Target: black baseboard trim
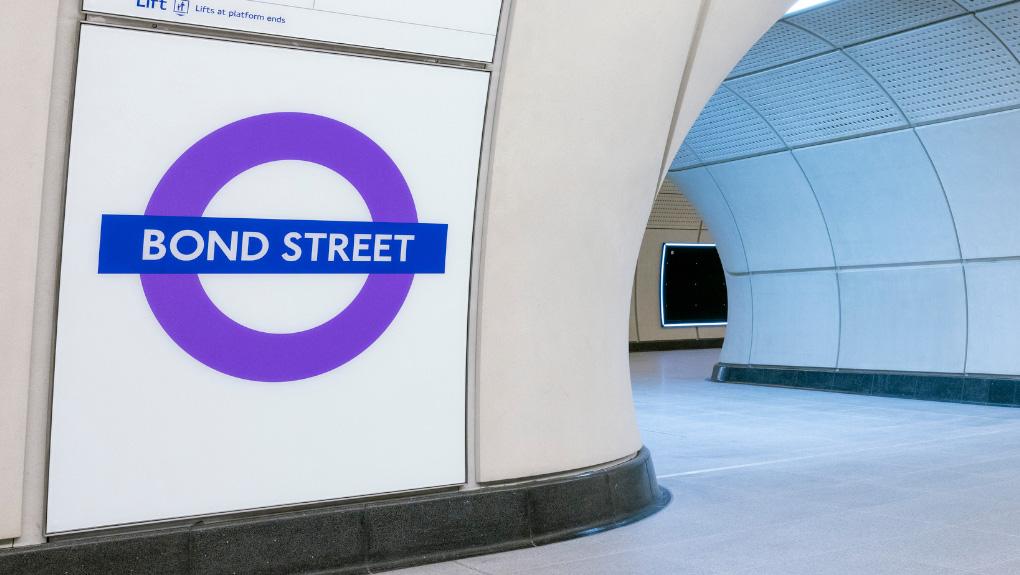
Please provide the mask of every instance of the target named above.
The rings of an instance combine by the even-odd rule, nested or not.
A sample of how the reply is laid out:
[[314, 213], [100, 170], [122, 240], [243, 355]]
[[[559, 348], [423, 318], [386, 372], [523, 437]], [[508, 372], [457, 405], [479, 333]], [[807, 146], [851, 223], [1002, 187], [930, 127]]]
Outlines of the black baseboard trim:
[[43, 575], [89, 574], [122, 575], [301, 574], [364, 574], [555, 542], [618, 527], [654, 514], [669, 504], [670, 492], [658, 486], [649, 451], [643, 448], [634, 458], [611, 468], [516, 485], [335, 506], [305, 511], [293, 511], [253, 518], [220, 521], [128, 534], [89, 537], [0, 551], [0, 573]]
[[723, 344], [723, 338], [705, 338], [701, 339], [671, 340], [629, 342], [629, 352], [636, 352], [667, 351], [678, 350], [707, 349], [721, 348]]
[[727, 364], [719, 363], [713, 369], [712, 380], [717, 382], [761, 385], [911, 399], [1001, 406], [1020, 407], [1020, 377], [902, 372], [889, 372], [779, 367], [765, 367]]

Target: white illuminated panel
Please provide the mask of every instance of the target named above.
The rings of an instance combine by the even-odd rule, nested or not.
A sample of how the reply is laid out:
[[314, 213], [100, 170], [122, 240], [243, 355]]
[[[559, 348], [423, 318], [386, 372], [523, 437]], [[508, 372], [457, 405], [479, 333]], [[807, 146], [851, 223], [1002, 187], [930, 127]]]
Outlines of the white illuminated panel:
[[660, 287], [659, 291], [660, 301], [660, 323], [663, 328], [717, 327], [718, 326], [727, 326], [728, 321], [717, 322], [699, 321], [683, 322], [669, 322], [666, 318], [665, 291], [665, 282], [666, 278], [665, 274], [667, 251], [672, 248], [717, 249], [716, 244], [702, 243], [664, 243], [661, 250], [660, 263]]
[[[86, 25], [82, 28], [65, 212], [50, 454], [47, 529], [53, 533], [459, 484], [465, 480], [465, 406], [466, 324], [478, 164], [489, 76], [484, 72]], [[399, 186], [373, 184], [381, 156], [381, 149], [404, 178], [419, 222], [448, 225], [443, 272], [415, 275], [407, 292], [385, 288], [366, 275], [200, 274], [202, 299], [179, 300], [168, 315], [158, 315], [144, 276], [101, 272], [101, 220], [105, 214], [143, 215], [170, 172], [201, 179], [164, 197], [179, 199], [205, 187], [216, 190], [201, 217], [366, 222], [373, 218], [368, 201], [407, 202]], [[285, 376], [248, 372], [249, 364], [224, 365], [215, 354], [251, 353], [257, 347], [215, 335], [204, 348], [215, 355], [197, 355], [167, 328], [206, 296], [223, 315], [212, 319], [244, 340], [271, 342], [253, 361], [290, 371], [319, 356], [331, 356], [375, 324], [385, 328], [341, 363]], [[201, 153], [187, 154], [210, 136], [266, 116], [286, 118], [271, 136], [245, 130]], [[350, 331], [316, 335], [314, 330], [356, 306]], [[259, 160], [228, 180], [203, 181], [242, 158]], [[342, 146], [351, 146], [352, 128], [365, 137], [354, 138], [357, 153], [340, 153], [332, 134], [345, 134]], [[361, 300], [401, 305], [380, 324], [378, 306], [361, 304]], [[189, 322], [191, 334], [211, 334], [208, 324]], [[174, 169], [181, 161], [202, 162], [206, 169]], [[312, 115], [330, 131], [303, 129]], [[269, 157], [260, 155], [281, 141], [291, 142]], [[262, 144], [245, 146], [253, 133]], [[347, 162], [344, 169], [329, 169], [333, 162]], [[163, 292], [180, 298], [180, 288]]]
[[84, 10], [207, 27], [331, 42], [478, 61], [492, 61], [501, 4], [500, 0], [222, 0], [84, 0]]

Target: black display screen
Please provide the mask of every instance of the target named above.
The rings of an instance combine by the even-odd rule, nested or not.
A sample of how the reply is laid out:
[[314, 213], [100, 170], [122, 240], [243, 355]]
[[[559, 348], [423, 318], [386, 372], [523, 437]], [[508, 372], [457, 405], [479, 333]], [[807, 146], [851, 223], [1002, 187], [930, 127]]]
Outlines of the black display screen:
[[724, 274], [715, 244], [663, 244], [661, 275], [661, 318], [663, 327], [680, 327], [702, 325], [721, 325], [727, 322], [727, 292]]

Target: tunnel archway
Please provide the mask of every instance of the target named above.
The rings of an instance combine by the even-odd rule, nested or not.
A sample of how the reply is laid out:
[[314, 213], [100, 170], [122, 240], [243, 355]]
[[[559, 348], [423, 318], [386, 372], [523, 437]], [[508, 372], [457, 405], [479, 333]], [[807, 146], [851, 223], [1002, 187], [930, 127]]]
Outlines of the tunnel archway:
[[[745, 56], [713, 95], [672, 163], [668, 176], [698, 208], [716, 239], [727, 274], [731, 315], [721, 361], [726, 365], [973, 375], [1017, 375], [1020, 369], [1016, 356], [1018, 308], [1010, 298], [1019, 273], [1020, 238], [1013, 223], [1020, 214], [1019, 172], [1009, 154], [1020, 142], [1020, 4], [998, 0], [924, 1], [843, 0], [782, 18]], [[952, 388], [950, 399], [981, 401], [964, 385]]]

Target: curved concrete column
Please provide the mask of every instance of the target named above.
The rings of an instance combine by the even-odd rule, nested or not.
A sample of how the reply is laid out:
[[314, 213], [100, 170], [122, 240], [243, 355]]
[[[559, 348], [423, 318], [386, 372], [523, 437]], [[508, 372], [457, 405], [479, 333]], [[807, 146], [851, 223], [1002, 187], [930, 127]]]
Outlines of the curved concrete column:
[[478, 352], [478, 480], [488, 482], [567, 471], [601, 464], [634, 454], [640, 447], [630, 396], [627, 335], [631, 279], [647, 218], [661, 177], [689, 124], [729, 69], [791, 2], [783, 0], [702, 2], [659, 0], [637, 3], [516, 1], [510, 22], [492, 146], [493, 150], [481, 280]]

